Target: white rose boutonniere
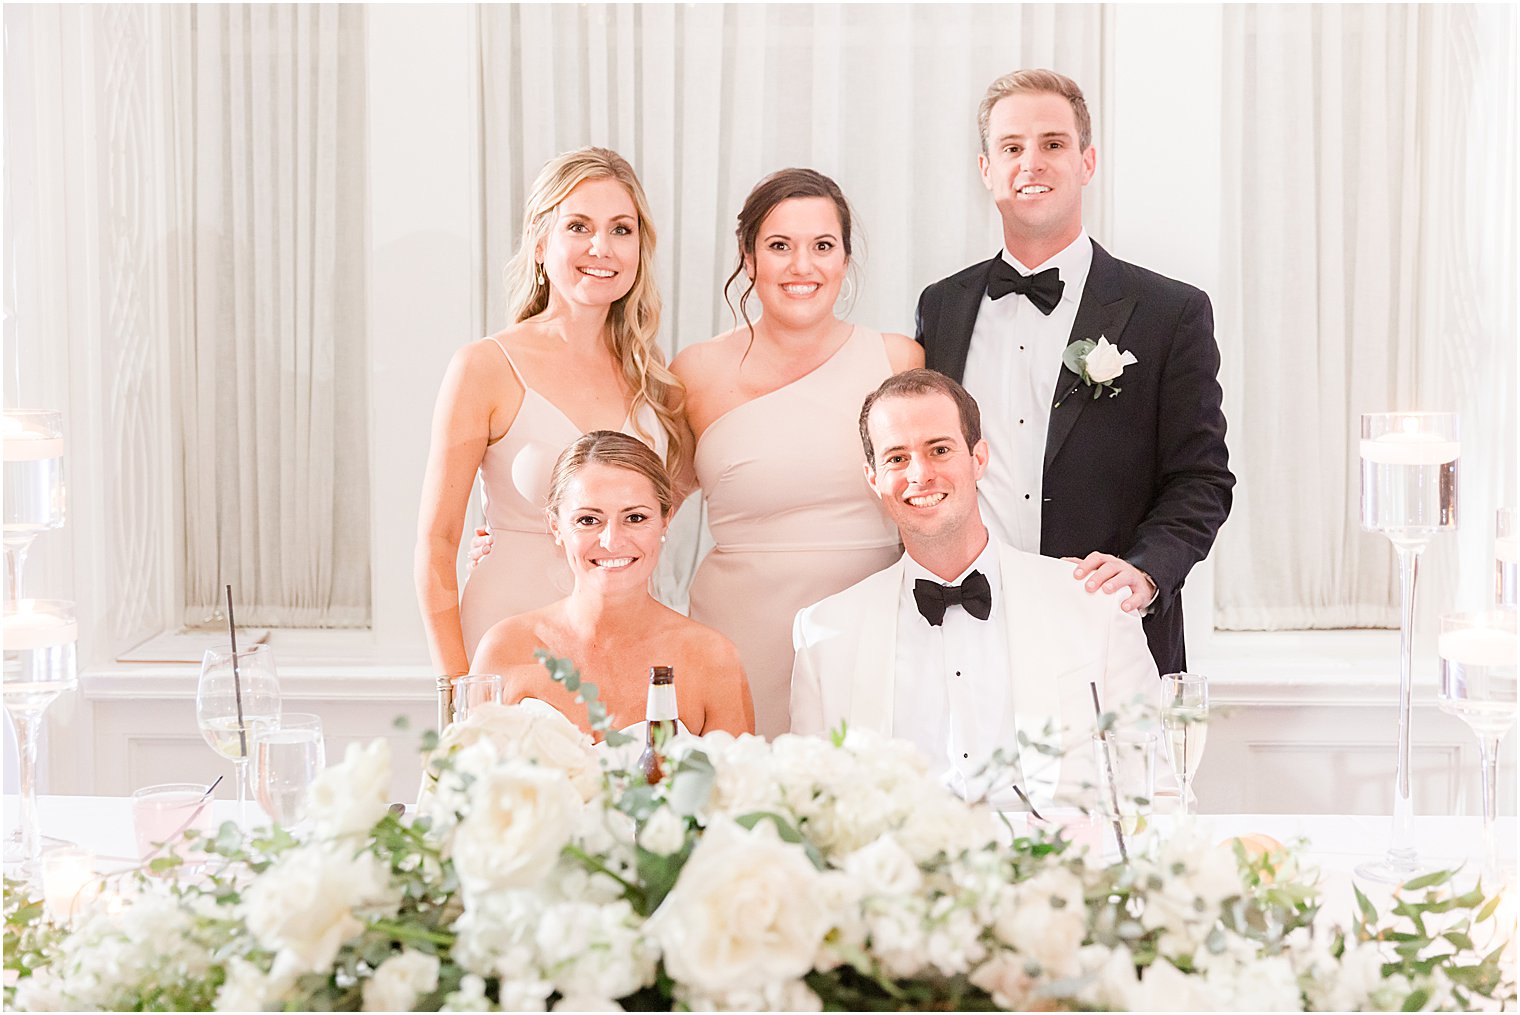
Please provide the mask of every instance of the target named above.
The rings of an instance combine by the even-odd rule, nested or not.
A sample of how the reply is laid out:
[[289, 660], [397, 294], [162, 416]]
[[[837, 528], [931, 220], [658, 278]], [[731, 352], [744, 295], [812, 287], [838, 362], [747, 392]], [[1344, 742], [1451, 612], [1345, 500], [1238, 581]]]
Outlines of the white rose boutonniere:
[[1121, 351], [1101, 334], [1096, 342], [1084, 339], [1067, 345], [1063, 358], [1064, 365], [1093, 388], [1093, 397], [1097, 399], [1106, 387], [1111, 398], [1122, 390], [1112, 383], [1122, 375], [1124, 368], [1137, 362], [1137, 358], [1130, 351]]

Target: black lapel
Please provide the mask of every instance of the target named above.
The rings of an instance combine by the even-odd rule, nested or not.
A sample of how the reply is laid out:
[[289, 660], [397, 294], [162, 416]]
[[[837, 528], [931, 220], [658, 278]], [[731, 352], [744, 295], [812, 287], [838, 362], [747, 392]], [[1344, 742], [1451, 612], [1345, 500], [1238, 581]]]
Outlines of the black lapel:
[[[1093, 241], [1093, 259], [1068, 344], [1085, 339], [1094, 341], [1101, 335], [1116, 345], [1135, 305], [1135, 298], [1121, 292], [1119, 262]], [[1082, 409], [1093, 398], [1090, 388], [1063, 363], [1056, 385], [1047, 433], [1043, 468], [1048, 471], [1054, 458], [1069, 435]]]
[[941, 330], [940, 354], [926, 365], [962, 382], [975, 322], [993, 263], [997, 260], [996, 256], [967, 272], [958, 283], [952, 286], [943, 311]]

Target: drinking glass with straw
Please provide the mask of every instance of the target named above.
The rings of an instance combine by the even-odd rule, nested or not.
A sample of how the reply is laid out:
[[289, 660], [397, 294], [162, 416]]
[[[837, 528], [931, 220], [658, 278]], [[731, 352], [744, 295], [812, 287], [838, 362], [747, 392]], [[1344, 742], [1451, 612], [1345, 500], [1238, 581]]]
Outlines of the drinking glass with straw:
[[235, 768], [239, 824], [247, 824], [248, 763], [252, 755], [256, 732], [277, 725], [282, 707], [272, 649], [262, 644], [238, 651], [232, 607], [232, 592], [229, 584], [227, 592], [230, 651], [209, 648], [203, 660], [196, 698], [197, 720], [203, 737], [211, 748], [234, 763]]

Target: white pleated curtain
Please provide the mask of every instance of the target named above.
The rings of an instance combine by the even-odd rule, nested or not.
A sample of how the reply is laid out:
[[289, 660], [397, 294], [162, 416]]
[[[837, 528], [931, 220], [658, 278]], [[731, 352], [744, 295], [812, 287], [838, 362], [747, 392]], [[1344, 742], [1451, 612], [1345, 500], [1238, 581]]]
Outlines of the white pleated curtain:
[[[543, 163], [558, 153], [588, 144], [614, 148], [632, 162], [649, 197], [658, 238], [657, 271], [665, 302], [661, 337], [669, 354], [734, 326], [721, 291], [738, 258], [733, 228], [744, 197], [764, 175], [789, 166], [812, 167], [836, 179], [855, 211], [854, 296], [840, 311], [861, 325], [911, 334], [917, 295], [926, 284], [996, 252], [1002, 241], [996, 213], [977, 174], [976, 107], [988, 83], [1019, 67], [1056, 67], [1081, 83], [1103, 131], [1105, 14], [1099, 5], [602, 4], [526, 5], [481, 7], [485, 232], [487, 274], [486, 322], [493, 331], [509, 324], [499, 274], [517, 246], [525, 194]], [[691, 512], [684, 512], [665, 553], [662, 595], [679, 604], [689, 574], [707, 547]], [[1101, 238], [1109, 184], [1101, 174], [1088, 196], [1088, 229]]]
[[362, 6], [197, 5], [171, 9], [171, 122], [180, 177], [170, 214], [176, 231], [179, 275], [173, 333], [184, 484], [184, 587], [188, 621], [217, 612], [227, 583], [233, 585], [240, 623], [288, 626], [367, 627], [370, 605], [365, 309], [364, 39]]
[[1228, 5], [1224, 11], [1225, 288], [1219, 299], [1232, 465], [1240, 479], [1232, 515], [1217, 544], [1216, 627], [1258, 630], [1398, 626], [1397, 573], [1387, 539], [1360, 531], [1357, 438], [1360, 413], [1390, 410], [1458, 411], [1461, 415], [1460, 536], [1440, 536], [1422, 561], [1421, 612], [1427, 622], [1444, 608], [1485, 603], [1492, 578], [1493, 511], [1515, 500], [1516, 170], [1515, 13], [1498, 5]]

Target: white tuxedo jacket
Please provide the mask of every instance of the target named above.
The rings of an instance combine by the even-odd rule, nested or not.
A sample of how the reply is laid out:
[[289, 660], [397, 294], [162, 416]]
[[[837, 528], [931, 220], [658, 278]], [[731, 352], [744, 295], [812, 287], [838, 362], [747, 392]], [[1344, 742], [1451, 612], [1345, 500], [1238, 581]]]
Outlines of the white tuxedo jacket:
[[[1026, 791], [1037, 803], [1075, 799], [1097, 779], [1090, 740], [1096, 721], [1089, 683], [1096, 680], [1105, 711], [1129, 712], [1136, 701], [1154, 713], [1160, 691], [1157, 671], [1138, 616], [1120, 610], [1124, 595], [1091, 594], [1072, 576], [1073, 564], [1025, 552], [998, 543], [1002, 586], [993, 592], [993, 610], [1003, 612], [1014, 693], [1016, 730], [1003, 730], [1004, 743], [978, 746], [989, 752], [1000, 745], [1006, 754], [1018, 753]], [[892, 737], [896, 722], [913, 722], [913, 717], [894, 717], [899, 601], [905, 564], [901, 561], [798, 613], [793, 632], [795, 655], [791, 693], [791, 732], [822, 736], [845, 720], [849, 728], [866, 728]], [[1047, 723], [1060, 730], [1063, 755], [1059, 760], [1019, 745], [1019, 732], [1035, 743], [1044, 740]], [[1168, 781], [1158, 769], [1158, 783]]]

